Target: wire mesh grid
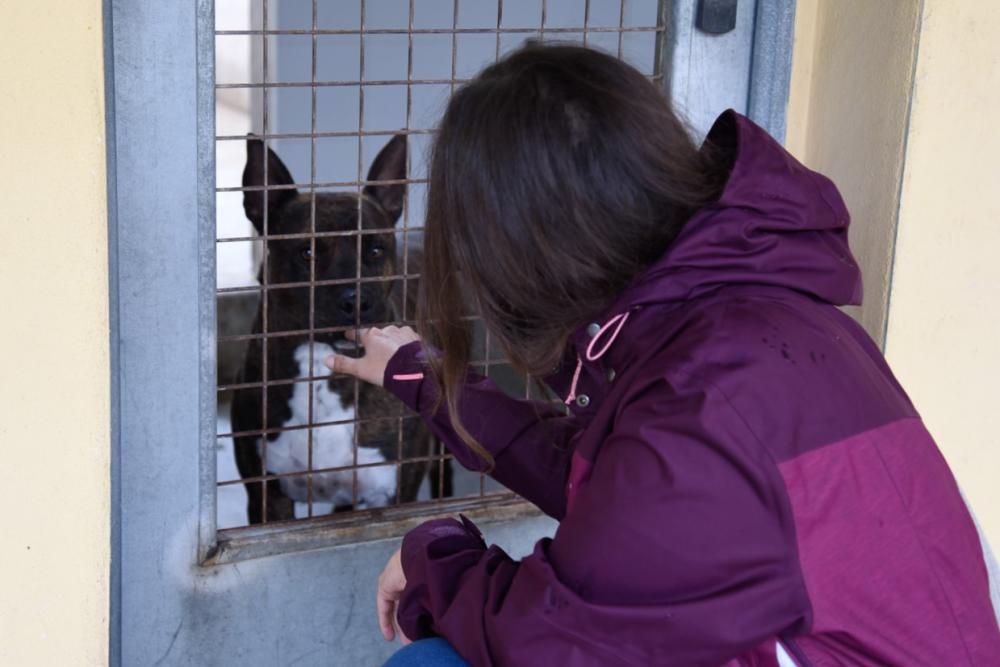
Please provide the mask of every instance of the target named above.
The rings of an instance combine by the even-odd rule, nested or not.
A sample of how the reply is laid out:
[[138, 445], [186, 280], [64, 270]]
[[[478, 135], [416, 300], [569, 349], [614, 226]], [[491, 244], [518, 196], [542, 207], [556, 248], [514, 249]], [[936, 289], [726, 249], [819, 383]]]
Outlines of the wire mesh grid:
[[[510, 493], [482, 475], [453, 470], [450, 456], [396, 400], [353, 378], [330, 376], [321, 363], [333, 350], [354, 355], [345, 334], [364, 326], [413, 324], [426, 183], [424, 155], [448, 96], [478, 70], [529, 39], [572, 41], [616, 53], [656, 80], [659, 45], [664, 32], [661, 0], [216, 0], [216, 79], [219, 360], [219, 528], [329, 516], [333, 519], [403, 505], [431, 513], [450, 497], [470, 496], [485, 505], [512, 497]], [[477, 324], [474, 369], [494, 379], [506, 392], [538, 399], [532, 380], [517, 377], [482, 326]]]

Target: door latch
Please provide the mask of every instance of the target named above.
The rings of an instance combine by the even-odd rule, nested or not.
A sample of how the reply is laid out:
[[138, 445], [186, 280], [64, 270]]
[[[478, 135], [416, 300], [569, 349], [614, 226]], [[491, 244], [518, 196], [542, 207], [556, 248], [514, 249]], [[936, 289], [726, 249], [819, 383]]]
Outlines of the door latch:
[[718, 35], [732, 31], [736, 26], [737, 8], [738, 0], [699, 0], [696, 21], [696, 27], [706, 33]]

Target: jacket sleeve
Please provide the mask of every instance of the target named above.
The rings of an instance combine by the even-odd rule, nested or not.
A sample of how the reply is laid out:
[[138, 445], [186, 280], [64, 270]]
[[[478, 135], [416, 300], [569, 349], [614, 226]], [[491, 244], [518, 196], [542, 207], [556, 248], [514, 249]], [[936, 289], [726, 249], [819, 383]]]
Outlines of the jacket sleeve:
[[[489, 474], [497, 481], [534, 504], [547, 514], [559, 520], [565, 512], [565, 485], [569, 472], [571, 453], [570, 440], [582, 428], [578, 418], [568, 415], [546, 403], [515, 399], [506, 394], [492, 380], [470, 372], [460, 398], [459, 408], [464, 426], [495, 457], [495, 466]], [[483, 470], [483, 462], [464, 443], [454, 430], [444, 405], [437, 406], [437, 388], [434, 382], [424, 378], [426, 365], [421, 343], [415, 342], [401, 348], [389, 361], [384, 376], [384, 387], [417, 412], [460, 463], [468, 469]]]
[[791, 517], [776, 471], [726, 401], [705, 395], [673, 396], [663, 388], [625, 407], [617, 422], [622, 425], [605, 442], [589, 478], [553, 538], [540, 541], [530, 556], [516, 562], [495, 546], [488, 547], [468, 521], [436, 520], [415, 529], [403, 540], [402, 561], [407, 583], [397, 611], [402, 630], [411, 638], [442, 634], [472, 665], [718, 665], [784, 632], [802, 630], [810, 608], [798, 569]]

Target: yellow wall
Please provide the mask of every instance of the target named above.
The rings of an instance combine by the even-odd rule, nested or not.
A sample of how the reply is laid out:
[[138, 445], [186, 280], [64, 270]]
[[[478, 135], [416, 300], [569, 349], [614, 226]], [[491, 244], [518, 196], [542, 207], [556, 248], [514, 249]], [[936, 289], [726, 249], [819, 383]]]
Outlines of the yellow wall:
[[864, 304], [861, 309], [849, 309], [876, 340], [882, 341], [897, 206], [918, 25], [920, 0], [797, 0], [791, 98], [789, 103], [787, 144], [793, 153], [811, 167], [829, 176], [837, 184], [852, 215], [851, 244], [863, 270], [865, 282]]
[[920, 411], [956, 473], [994, 548], [1000, 547], [1000, 289], [1000, 162], [1000, 131], [997, 126], [1000, 113], [1000, 7], [995, 0], [925, 0], [904, 174], [895, 261], [890, 298], [887, 357]]
[[0, 69], [5, 99], [0, 106], [0, 261], [0, 321], [0, 411], [0, 434], [5, 474], [0, 489], [0, 504], [5, 508], [0, 549], [0, 665], [105, 665], [108, 640], [109, 504], [109, 360], [107, 243], [101, 3], [36, 0], [29, 2], [0, 2]]
[[1000, 206], [994, 194], [1000, 186], [1000, 133], [993, 124], [1000, 108], [1000, 8], [994, 0], [892, 0], [798, 0], [787, 144], [793, 153], [837, 182], [852, 213], [851, 243], [865, 273], [865, 306], [855, 314], [875, 338], [884, 343], [889, 361], [940, 445], [993, 544], [1000, 547], [1000, 387], [1000, 264], [992, 254], [1000, 244]]

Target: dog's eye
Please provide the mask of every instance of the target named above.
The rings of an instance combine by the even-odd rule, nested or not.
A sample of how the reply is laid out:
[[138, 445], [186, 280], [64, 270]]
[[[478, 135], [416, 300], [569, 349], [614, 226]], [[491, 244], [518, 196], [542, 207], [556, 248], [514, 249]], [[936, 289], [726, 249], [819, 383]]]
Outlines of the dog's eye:
[[300, 250], [300, 255], [302, 259], [308, 261], [312, 259], [313, 253], [311, 247], [306, 247]]
[[372, 245], [368, 250], [368, 254], [371, 259], [379, 259], [383, 257], [385, 253], [384, 247], [379, 245]]

